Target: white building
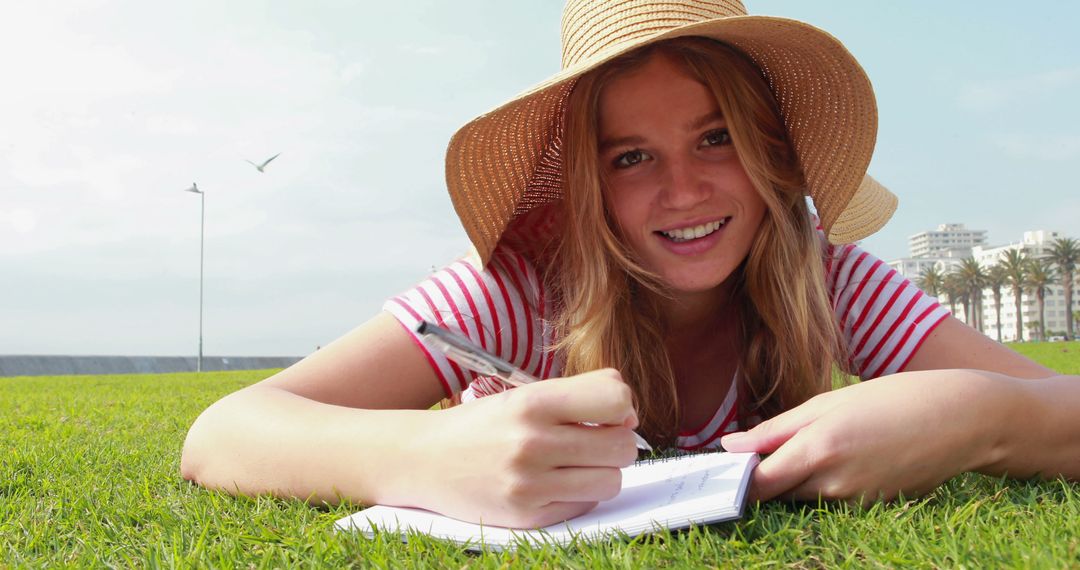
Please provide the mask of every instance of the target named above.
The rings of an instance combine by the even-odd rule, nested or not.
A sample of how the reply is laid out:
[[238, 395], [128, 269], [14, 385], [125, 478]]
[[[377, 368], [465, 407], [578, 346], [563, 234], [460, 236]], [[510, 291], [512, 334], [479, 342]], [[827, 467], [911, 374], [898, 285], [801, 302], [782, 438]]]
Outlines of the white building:
[[[973, 256], [985, 270], [999, 262], [1007, 250], [1021, 250], [1030, 258], [1046, 257], [1054, 240], [1065, 236], [1058, 232], [1043, 230], [1025, 232], [1020, 242], [991, 247], [985, 245], [987, 232], [983, 230], [968, 230], [961, 224], [941, 224], [936, 231], [921, 232], [909, 238], [911, 257], [889, 261], [888, 266], [916, 284], [922, 273], [933, 266], [943, 275], [947, 275], [966, 258]], [[1067, 319], [1080, 309], [1080, 272], [1077, 272], [1072, 308], [1065, 306], [1063, 289], [1058, 278], [1047, 287], [1044, 301], [1045, 329], [1048, 336], [1066, 330]], [[1005, 284], [1001, 291], [1001, 340], [1007, 342], [1016, 341], [1016, 311], [1011, 286]], [[1040, 320], [1036, 296], [1026, 291], [1021, 296], [1024, 340], [1037, 340], [1037, 327], [1031, 327]], [[990, 338], [997, 339], [997, 318], [992, 290], [988, 288], [983, 291], [982, 306], [982, 330]], [[968, 323], [962, 303], [956, 303], [955, 317]], [[947, 298], [941, 295], [939, 301], [948, 308]]]
[[964, 258], [971, 257], [973, 247], [986, 242], [986, 230], [970, 230], [965, 228], [964, 224], [953, 223], [939, 225], [937, 230], [925, 231], [909, 237], [909, 257], [887, 262], [889, 266], [910, 281], [917, 282], [922, 273], [931, 267], [935, 267], [943, 275], [948, 274], [954, 267], [959, 266]]
[[987, 230], [970, 230], [965, 228], [964, 224], [956, 224], [952, 223], [939, 225], [937, 230], [925, 231], [914, 235], [909, 238], [909, 249], [912, 258], [963, 258], [969, 256], [972, 248], [987, 244]]
[[926, 257], [922, 258], [908, 257], [887, 262], [888, 266], [910, 281], [917, 283], [922, 273], [931, 267], [936, 267], [939, 273], [944, 276], [950, 272], [952, 268], [960, 265], [962, 261], [963, 257]]
[[[1040, 258], [1048, 255], [1053, 241], [1064, 236], [1059, 232], [1041, 230], [1024, 232], [1022, 241], [1001, 246], [989, 247], [977, 246], [972, 249], [972, 256], [986, 269], [1000, 262], [1005, 252], [1011, 250], [1022, 250], [1028, 258]], [[1071, 318], [1074, 311], [1080, 310], [1080, 273], [1074, 286], [1073, 307], [1066, 307], [1059, 276], [1046, 290], [1044, 306], [1045, 326], [1048, 335], [1066, 330], [1066, 319]], [[1015, 299], [1010, 285], [1006, 284], [1001, 291], [1001, 341], [1008, 342], [1016, 340], [1016, 320]], [[1024, 292], [1021, 296], [1024, 340], [1037, 339], [1037, 329], [1029, 326], [1040, 320], [1035, 293]], [[982, 294], [983, 333], [992, 338], [997, 339], [997, 324], [994, 300], [991, 289], [987, 288]]]

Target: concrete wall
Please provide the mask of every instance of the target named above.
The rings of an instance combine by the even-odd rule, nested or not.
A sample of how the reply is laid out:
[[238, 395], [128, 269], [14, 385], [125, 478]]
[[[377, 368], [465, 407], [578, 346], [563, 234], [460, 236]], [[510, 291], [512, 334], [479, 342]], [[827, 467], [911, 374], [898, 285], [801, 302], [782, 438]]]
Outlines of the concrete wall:
[[[197, 366], [196, 357], [113, 356], [16, 355], [0, 355], [0, 377], [13, 376], [92, 374], [117, 374], [195, 372]], [[202, 370], [207, 371], [244, 370], [285, 368], [300, 360], [300, 357], [212, 357], [204, 356]]]

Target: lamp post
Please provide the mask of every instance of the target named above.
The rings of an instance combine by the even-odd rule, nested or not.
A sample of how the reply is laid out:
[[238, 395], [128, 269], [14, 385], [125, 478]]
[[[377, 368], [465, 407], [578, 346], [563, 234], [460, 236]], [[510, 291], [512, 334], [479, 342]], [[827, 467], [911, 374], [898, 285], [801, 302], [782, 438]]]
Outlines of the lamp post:
[[197, 367], [197, 372], [202, 372], [203, 346], [203, 284], [205, 220], [205, 193], [197, 188], [197, 184], [193, 182], [192, 186], [184, 191], [195, 193], [200, 195], [201, 206], [200, 227], [200, 265], [199, 310], [199, 333]]

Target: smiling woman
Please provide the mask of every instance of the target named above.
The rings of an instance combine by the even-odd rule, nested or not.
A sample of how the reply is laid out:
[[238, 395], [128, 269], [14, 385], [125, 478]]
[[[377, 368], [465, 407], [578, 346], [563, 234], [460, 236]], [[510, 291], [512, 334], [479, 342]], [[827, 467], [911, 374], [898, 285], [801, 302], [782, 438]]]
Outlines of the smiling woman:
[[[508, 526], [539, 527], [583, 513], [620, 491], [620, 469], [635, 459], [634, 429], [659, 446], [682, 450], [721, 449], [770, 453], [755, 472], [756, 496], [871, 500], [927, 491], [961, 471], [1080, 477], [1080, 384], [1026, 359], [951, 318], [946, 310], [853, 242], [878, 230], [892, 215], [897, 198], [867, 175], [877, 127], [874, 93], [862, 68], [838, 40], [807, 23], [750, 14], [735, 0], [569, 0], [563, 16], [563, 71], [461, 128], [450, 141], [446, 159], [448, 192], [476, 250], [387, 302], [383, 313], [295, 366], [219, 401], [203, 413], [188, 432], [182, 466], [184, 476], [207, 486], [239, 492], [422, 507], [465, 520]], [[510, 390], [499, 379], [466, 372], [412, 331], [421, 319], [452, 329], [543, 381]], [[875, 381], [830, 391], [834, 366]], [[1022, 433], [1007, 429], [1018, 412], [1039, 425]], [[463, 402], [446, 410], [428, 410], [443, 396]]]

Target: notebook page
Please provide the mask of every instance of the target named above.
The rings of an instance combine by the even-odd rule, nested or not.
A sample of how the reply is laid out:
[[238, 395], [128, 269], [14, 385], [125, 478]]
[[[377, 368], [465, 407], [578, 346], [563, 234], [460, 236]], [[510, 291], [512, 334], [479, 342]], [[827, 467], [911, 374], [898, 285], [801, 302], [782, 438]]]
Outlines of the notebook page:
[[356, 529], [370, 535], [372, 526], [389, 530], [413, 530], [456, 542], [482, 543], [491, 546], [511, 546], [518, 536], [536, 542], [567, 543], [576, 535], [584, 538], [601, 536], [617, 531], [633, 535], [665, 527], [674, 529], [685, 528], [694, 523], [708, 523], [740, 517], [750, 474], [758, 459], [755, 453], [707, 453], [654, 461], [640, 462], [623, 469], [623, 487], [619, 495], [580, 517], [538, 530], [521, 530], [468, 523], [419, 509], [378, 506], [366, 509], [337, 522], [338, 529]]
[[577, 518], [544, 529], [552, 533], [556, 527], [568, 527], [573, 531], [591, 534], [594, 529], [600, 531], [620, 529], [632, 534], [654, 529], [654, 524], [669, 528], [683, 528], [694, 522], [707, 522], [736, 517], [740, 514], [749, 477], [758, 457], [752, 453], [709, 453], [689, 455], [673, 459], [638, 463], [623, 470], [623, 484], [621, 493], [611, 500], [600, 503], [595, 509]]

